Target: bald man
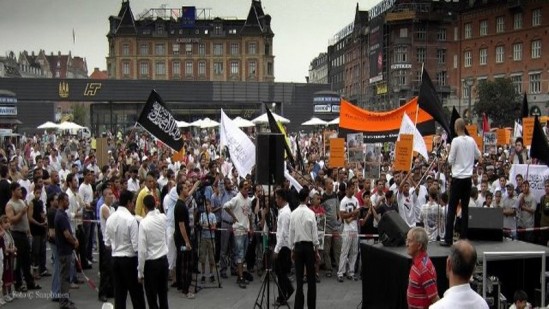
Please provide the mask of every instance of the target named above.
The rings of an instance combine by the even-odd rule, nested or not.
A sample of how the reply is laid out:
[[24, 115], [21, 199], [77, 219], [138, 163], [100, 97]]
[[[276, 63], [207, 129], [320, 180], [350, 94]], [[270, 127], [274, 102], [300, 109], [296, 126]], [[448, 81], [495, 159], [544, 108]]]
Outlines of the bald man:
[[458, 118], [454, 125], [457, 136], [452, 141], [448, 161], [451, 166], [452, 178], [448, 211], [446, 225], [446, 231], [444, 239], [441, 243], [442, 246], [451, 246], [453, 241], [455, 215], [458, 203], [461, 203], [461, 217], [464, 218], [461, 223], [460, 238], [467, 239], [468, 221], [468, 207], [472, 184], [471, 177], [472, 177], [475, 158], [481, 162], [481, 154], [473, 138], [465, 134], [465, 123], [462, 118]]
[[450, 288], [444, 293], [444, 297], [428, 308], [433, 309], [450, 309], [457, 308], [484, 309], [489, 308], [485, 300], [479, 294], [472, 290], [469, 282], [474, 270], [477, 258], [476, 250], [470, 242], [465, 240], [461, 240], [453, 244], [446, 262], [446, 273], [449, 280], [449, 284]]

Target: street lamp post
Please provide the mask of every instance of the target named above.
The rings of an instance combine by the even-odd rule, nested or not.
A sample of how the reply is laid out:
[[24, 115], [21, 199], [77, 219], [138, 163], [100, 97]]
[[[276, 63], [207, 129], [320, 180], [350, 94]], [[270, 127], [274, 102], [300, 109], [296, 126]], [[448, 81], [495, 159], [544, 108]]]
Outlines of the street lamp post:
[[472, 101], [472, 90], [473, 82], [474, 82], [472, 78], [467, 78], [466, 80], [466, 84], [468, 88], [468, 114], [469, 112], [468, 119], [468, 123], [471, 124], [472, 122], [472, 111], [471, 107]]

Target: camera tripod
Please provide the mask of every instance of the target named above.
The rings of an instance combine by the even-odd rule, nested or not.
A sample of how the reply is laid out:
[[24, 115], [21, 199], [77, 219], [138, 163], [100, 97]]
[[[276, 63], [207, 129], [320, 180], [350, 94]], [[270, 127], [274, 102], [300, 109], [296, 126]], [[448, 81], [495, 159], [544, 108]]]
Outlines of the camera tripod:
[[[272, 270], [272, 264], [271, 260], [272, 252], [270, 245], [271, 230], [272, 224], [269, 224], [271, 217], [271, 184], [268, 187], [269, 207], [269, 212], [265, 219], [265, 225], [267, 225], [267, 232], [263, 236], [264, 255], [265, 265], [265, 272], [262, 278], [262, 284], [260, 288], [253, 308], [264, 309], [262, 308], [269, 309], [270, 307], [270, 283], [272, 279], [277, 289], [282, 295], [286, 300], [287, 296], [282, 293], [279, 285], [277, 279]], [[289, 305], [286, 301], [286, 303], [277, 307], [286, 307], [290, 309]], [[267, 304], [264, 307], [264, 302]]]

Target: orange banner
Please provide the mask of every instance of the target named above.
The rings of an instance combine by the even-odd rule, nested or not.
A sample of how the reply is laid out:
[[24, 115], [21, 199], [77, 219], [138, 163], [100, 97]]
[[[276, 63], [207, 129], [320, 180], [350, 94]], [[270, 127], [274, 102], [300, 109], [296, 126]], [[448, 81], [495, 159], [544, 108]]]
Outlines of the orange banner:
[[483, 137], [481, 136], [475, 135], [477, 136], [471, 136], [475, 141], [477, 145], [477, 146], [481, 152], [482, 152], [484, 148], [483, 147]]
[[395, 150], [394, 171], [404, 171], [409, 172], [411, 169], [411, 163], [413, 148], [413, 135], [409, 134], [400, 134], [400, 140], [396, 142], [395, 146]]
[[409, 116], [412, 121], [416, 121], [416, 111], [417, 113], [417, 122], [416, 126], [423, 135], [435, 134], [434, 120], [429, 114], [421, 109], [418, 110], [418, 105], [417, 96], [404, 105], [396, 109], [385, 112], [375, 112], [362, 109], [345, 100], [342, 99], [340, 105], [340, 128], [351, 130], [364, 133], [365, 142], [380, 142], [395, 141], [398, 135], [402, 120], [405, 113]]
[[470, 125], [466, 125], [466, 128], [470, 136], [474, 136], [478, 135], [478, 131], [477, 126], [476, 124], [472, 124]]
[[329, 143], [330, 147], [329, 167], [331, 168], [340, 167], [345, 167], [345, 152], [344, 147], [345, 143], [345, 139], [341, 138], [332, 138]]
[[428, 152], [432, 152], [433, 148], [433, 140], [434, 136], [432, 135], [428, 135], [430, 136], [423, 136], [424, 141], [426, 145], [427, 149]]
[[497, 145], [506, 145], [510, 143], [510, 138], [511, 134], [510, 130], [504, 128], [502, 129], [497, 129], [496, 133], [497, 137]]
[[531, 145], [533, 133], [535, 117], [529, 117], [527, 118], [523, 118], [522, 124], [523, 128], [523, 146], [529, 146]]

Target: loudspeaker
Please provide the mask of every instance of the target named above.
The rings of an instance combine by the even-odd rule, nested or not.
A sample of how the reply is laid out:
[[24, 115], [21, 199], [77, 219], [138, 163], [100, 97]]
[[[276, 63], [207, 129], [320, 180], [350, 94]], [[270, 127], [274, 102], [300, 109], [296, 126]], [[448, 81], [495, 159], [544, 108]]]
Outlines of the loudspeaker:
[[396, 211], [387, 211], [381, 218], [378, 224], [379, 238], [384, 246], [389, 247], [394, 247], [403, 246], [405, 243], [407, 234], [410, 228], [404, 220], [400, 216]]
[[468, 225], [467, 238], [471, 240], [499, 241], [503, 241], [503, 209], [499, 207], [495, 208], [468, 207]]
[[256, 142], [256, 183], [264, 185], [274, 185], [282, 182], [284, 178], [284, 136], [281, 134], [268, 133], [270, 134], [258, 134]]

